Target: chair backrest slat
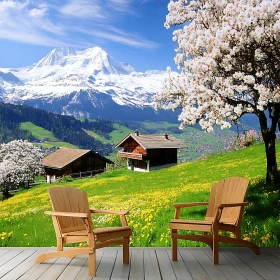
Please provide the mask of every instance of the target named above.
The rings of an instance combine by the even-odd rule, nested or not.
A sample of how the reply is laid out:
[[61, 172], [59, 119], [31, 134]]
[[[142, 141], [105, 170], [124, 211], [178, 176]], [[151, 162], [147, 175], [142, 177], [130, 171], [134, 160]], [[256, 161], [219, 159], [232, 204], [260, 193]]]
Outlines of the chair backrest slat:
[[214, 210], [215, 205], [215, 201], [217, 188], [218, 184], [216, 183], [214, 183], [211, 188], [210, 195], [208, 203], [207, 211], [206, 215], [205, 220], [211, 220], [214, 218], [215, 208]]
[[[238, 177], [232, 177], [221, 180], [213, 185], [211, 190], [208, 207], [205, 220], [212, 220], [216, 212], [218, 204], [229, 203], [237, 203], [244, 202], [245, 196], [249, 182], [247, 179]], [[241, 207], [233, 207], [229, 208], [225, 208], [222, 214], [220, 221], [223, 222], [233, 224], [237, 224], [238, 220], [240, 216]]]
[[[49, 193], [53, 210], [53, 211], [64, 212], [86, 213], [90, 213], [88, 202], [87, 194], [80, 190], [70, 187], [53, 187], [49, 189]], [[59, 217], [57, 220], [60, 228], [61, 234], [69, 231], [73, 231], [77, 230], [86, 229], [84, 222], [81, 218], [63, 217]]]

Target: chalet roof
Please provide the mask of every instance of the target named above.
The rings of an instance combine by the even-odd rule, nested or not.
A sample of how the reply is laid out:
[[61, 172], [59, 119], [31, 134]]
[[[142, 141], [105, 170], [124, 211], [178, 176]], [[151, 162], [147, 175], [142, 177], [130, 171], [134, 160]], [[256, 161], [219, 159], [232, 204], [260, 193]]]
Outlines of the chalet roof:
[[91, 150], [75, 149], [65, 148], [61, 148], [50, 154], [42, 159], [41, 164], [46, 167], [48, 167], [60, 169], [66, 166], [85, 155], [89, 153], [94, 153], [94, 155], [100, 158], [101, 158], [108, 163], [113, 163], [113, 162], [106, 158]]
[[133, 139], [146, 150], [151, 149], [172, 148], [185, 148], [186, 146], [185, 144], [172, 135], [168, 134], [144, 134], [136, 133], [134, 134], [130, 133], [114, 147], [117, 147], [115, 148], [122, 147], [128, 139], [131, 138]]

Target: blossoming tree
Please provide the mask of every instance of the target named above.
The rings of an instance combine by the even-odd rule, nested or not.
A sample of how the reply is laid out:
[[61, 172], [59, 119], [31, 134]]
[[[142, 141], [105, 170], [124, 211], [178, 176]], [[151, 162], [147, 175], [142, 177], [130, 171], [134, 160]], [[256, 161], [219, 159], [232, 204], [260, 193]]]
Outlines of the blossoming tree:
[[0, 190], [6, 198], [10, 189], [15, 189], [22, 185], [22, 184], [26, 182], [28, 183], [33, 180], [40, 167], [40, 161], [43, 155], [38, 147], [36, 147], [26, 141], [19, 140], [15, 140], [5, 144], [0, 144]]
[[277, 167], [275, 141], [276, 131], [279, 124], [280, 108], [280, 0], [171, 0], [168, 6], [169, 13], [166, 18], [165, 28], [174, 27], [173, 40], [179, 44], [176, 51], [175, 61], [181, 71], [176, 77], [172, 76], [166, 81], [162, 92], [157, 93], [155, 100], [158, 108], [173, 109], [182, 108], [179, 118], [182, 128], [186, 125], [191, 125], [199, 123], [204, 130], [210, 133], [215, 125], [219, 125], [223, 128], [227, 128], [244, 114], [255, 114], [259, 120], [262, 136], [264, 141], [267, 160], [267, 173], [266, 178], [267, 182], [275, 183], [277, 175]]

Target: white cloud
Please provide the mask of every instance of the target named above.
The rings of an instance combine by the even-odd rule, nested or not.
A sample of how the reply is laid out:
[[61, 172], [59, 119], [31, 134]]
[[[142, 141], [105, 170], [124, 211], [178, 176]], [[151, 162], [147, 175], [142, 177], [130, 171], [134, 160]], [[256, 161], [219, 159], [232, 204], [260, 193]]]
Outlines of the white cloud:
[[0, 38], [10, 40], [36, 45], [55, 46], [69, 45], [80, 48], [87, 47], [101, 40], [118, 43], [129, 46], [139, 48], [154, 49], [158, 47], [157, 43], [145, 39], [144, 36], [118, 28], [118, 19], [123, 17], [125, 13], [131, 16], [133, 12], [132, 5], [134, 0], [65, 0], [66, 2], [54, 0], [47, 0], [40, 2], [36, 0], [27, 0], [21, 2], [17, 0], [0, 0]]
[[13, 41], [30, 44], [32, 45], [49, 46], [51, 47], [56, 46], [60, 46], [64, 43], [58, 37], [58, 39], [54, 37], [46, 36], [44, 34], [36, 32], [30, 32], [27, 30], [13, 30], [13, 32], [11, 32], [7, 30], [0, 30], [0, 38], [4, 38]]
[[160, 46], [157, 43], [144, 39], [141, 35], [127, 32], [125, 31], [109, 25], [99, 25], [98, 27], [93, 30], [87, 31], [89, 30], [83, 30], [79, 29], [79, 32], [81, 32], [89, 35], [95, 38], [105, 39], [113, 42], [117, 42], [122, 44], [125, 45], [139, 48], [154, 49], [155, 49]]
[[134, 13], [132, 7], [131, 8], [133, 0], [109, 0], [107, 4], [110, 8], [121, 13], [127, 13], [129, 14]]
[[37, 44], [41, 45], [45, 41], [45, 45], [50, 45], [46, 41], [52, 42], [56, 41], [54, 37], [63, 35], [64, 31], [63, 27], [55, 25], [47, 18], [45, 18], [46, 12], [46, 8], [42, 9], [33, 7], [29, 9], [29, 2], [25, 2], [21, 3], [17, 1], [8, 0], [0, 2], [0, 10], [2, 23], [0, 26], [0, 38], [5, 39], [33, 44]]
[[99, 31], [95, 31], [91, 34], [93, 35], [101, 38], [108, 39], [111, 41], [120, 43], [124, 45], [142, 48], [146, 48], [153, 49], [157, 48], [159, 46], [157, 44], [151, 41], [145, 40], [142, 38], [134, 36], [136, 35], [127, 36], [123, 36], [109, 32]]
[[100, 18], [105, 18], [103, 8], [102, 10], [102, 5], [100, 4], [98, 0], [91, 1], [89, 0], [71, 0], [70, 2], [60, 8], [60, 12], [67, 15], [75, 17], [84, 18], [89, 18], [93, 19]]
[[9, 12], [13, 10], [21, 10], [25, 8], [28, 4], [28, 1], [22, 2], [10, 0], [5, 0], [0, 2], [0, 11], [1, 17], [3, 13], [5, 13]]
[[43, 17], [45, 15], [46, 11], [46, 9], [40, 9], [34, 8], [30, 10], [29, 9], [28, 16], [31, 17]]

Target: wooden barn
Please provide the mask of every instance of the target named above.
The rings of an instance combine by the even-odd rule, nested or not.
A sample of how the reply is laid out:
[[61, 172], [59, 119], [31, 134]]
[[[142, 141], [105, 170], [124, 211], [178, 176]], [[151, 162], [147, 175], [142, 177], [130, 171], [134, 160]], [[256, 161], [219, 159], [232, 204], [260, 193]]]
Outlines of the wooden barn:
[[75, 149], [65, 148], [61, 148], [42, 159], [41, 164], [44, 167], [46, 176], [48, 181], [52, 180], [53, 182], [57, 177], [61, 177], [65, 175], [76, 174], [80, 174], [84, 172], [91, 172], [100, 173], [104, 171], [106, 167], [106, 164], [113, 164], [113, 162], [106, 158], [91, 150]]
[[123, 151], [118, 151], [118, 156], [127, 159], [127, 167], [132, 170], [148, 172], [148, 171], [172, 165], [177, 164], [177, 152], [178, 148], [186, 148], [185, 144], [173, 136], [166, 134], [161, 135], [157, 134], [141, 134], [137, 131], [133, 134], [128, 135], [116, 145], [116, 148], [123, 148]]

